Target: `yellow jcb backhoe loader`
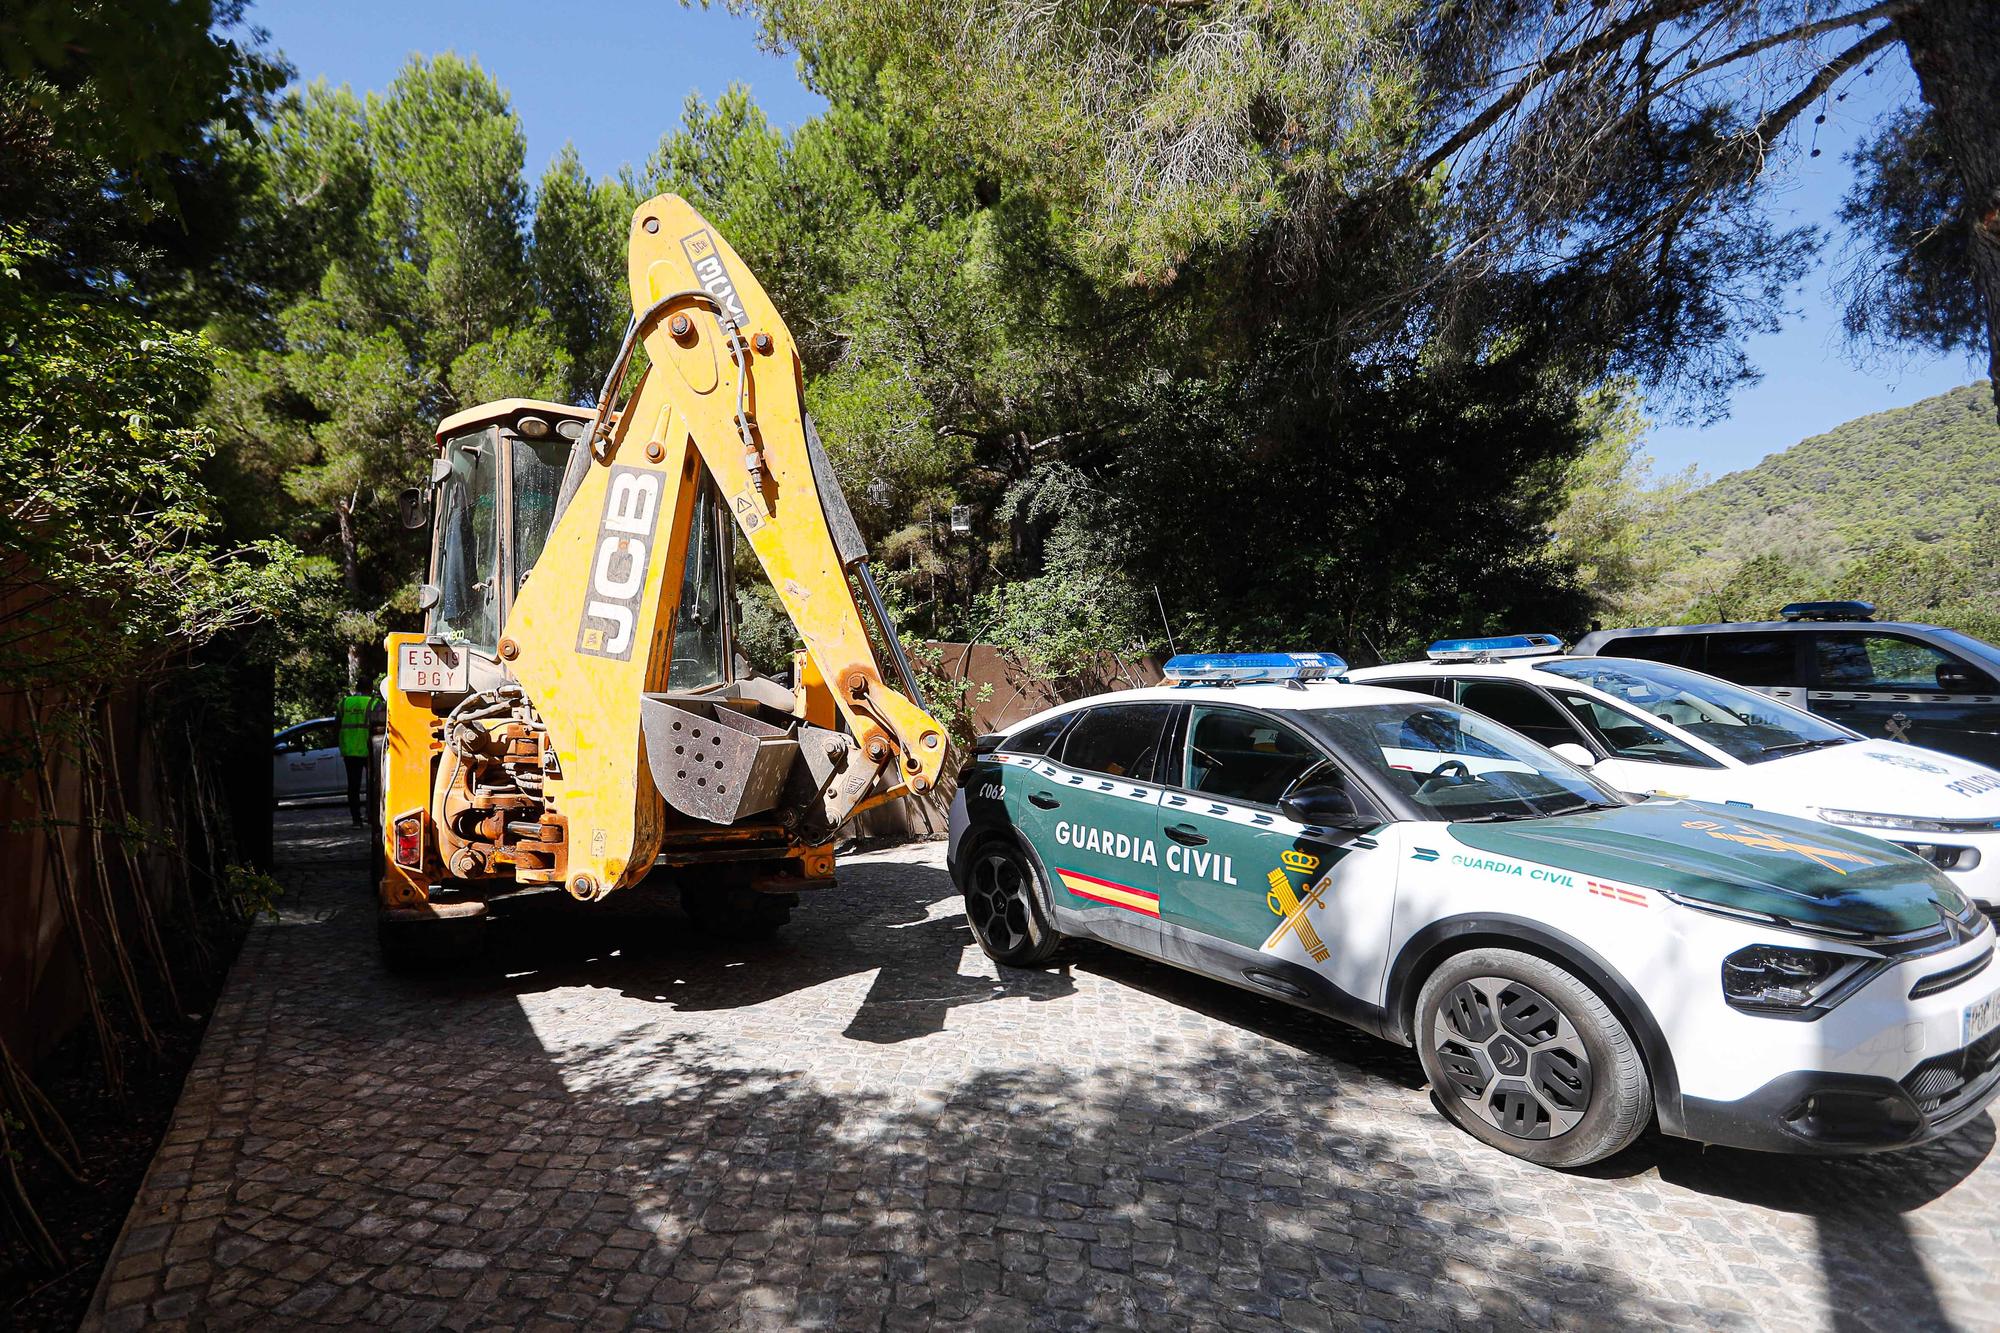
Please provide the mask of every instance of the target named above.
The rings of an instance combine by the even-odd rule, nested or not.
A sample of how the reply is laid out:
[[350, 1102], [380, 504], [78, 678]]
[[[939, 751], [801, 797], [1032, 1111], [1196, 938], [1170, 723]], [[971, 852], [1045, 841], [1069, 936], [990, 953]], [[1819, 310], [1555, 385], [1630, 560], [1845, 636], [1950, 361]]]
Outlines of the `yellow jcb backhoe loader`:
[[[801, 364], [784, 322], [742, 260], [687, 202], [664, 194], [636, 210], [628, 243], [633, 319], [594, 410], [514, 398], [465, 410], [439, 424], [429, 487], [405, 496], [406, 522], [433, 527], [424, 632], [388, 635], [387, 722], [379, 769], [379, 898], [384, 947], [395, 957], [457, 952], [492, 904], [545, 885], [587, 904], [640, 882], [673, 884], [694, 922], [724, 935], [764, 935], [786, 921], [799, 891], [832, 883], [836, 831], [858, 811], [936, 785], [948, 751], [946, 731], [928, 714], [866, 564], [866, 549], [803, 404]], [[790, 687], [738, 669], [731, 550], [738, 532], [753, 550], [802, 639]], [[622, 406], [614, 401], [638, 346], [649, 364]]]

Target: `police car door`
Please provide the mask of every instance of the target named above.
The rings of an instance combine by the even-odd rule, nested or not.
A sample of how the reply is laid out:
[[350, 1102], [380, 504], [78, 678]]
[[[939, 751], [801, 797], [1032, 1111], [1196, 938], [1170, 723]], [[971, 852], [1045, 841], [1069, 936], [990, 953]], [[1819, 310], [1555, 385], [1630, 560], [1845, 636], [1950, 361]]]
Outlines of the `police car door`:
[[[1308, 773], [1346, 774], [1322, 748], [1275, 715], [1224, 705], [1193, 706], [1178, 789], [1167, 790], [1160, 808], [1169, 922], [1253, 952], [1272, 954], [1313, 967], [1352, 995], [1365, 995], [1381, 963], [1342, 957], [1340, 886], [1349, 876], [1345, 860], [1374, 845], [1374, 839], [1326, 830], [1313, 835], [1279, 810], [1278, 801]], [[1350, 783], [1359, 804], [1369, 799]], [[1391, 905], [1385, 894], [1381, 906], [1385, 914]]]
[[1811, 709], [1864, 734], [1953, 753], [1988, 764], [2000, 763], [2000, 685], [1983, 670], [1931, 644], [1907, 636], [1862, 628], [1828, 628], [1813, 632], [1816, 677], [1810, 693]]
[[1027, 771], [1022, 793], [1033, 823], [1032, 839], [1051, 880], [1049, 888], [1055, 904], [1066, 911], [1159, 918], [1162, 883], [1158, 817], [1161, 789], [1154, 778], [1179, 705], [1165, 702], [1098, 705], [1084, 711], [1066, 731], [1049, 762]]

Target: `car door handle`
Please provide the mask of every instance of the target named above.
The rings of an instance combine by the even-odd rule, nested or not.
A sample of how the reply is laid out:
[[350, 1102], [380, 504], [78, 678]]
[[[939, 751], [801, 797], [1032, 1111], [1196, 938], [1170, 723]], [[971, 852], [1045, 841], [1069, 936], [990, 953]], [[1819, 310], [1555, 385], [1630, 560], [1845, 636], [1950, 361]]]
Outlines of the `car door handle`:
[[1045, 792], [1032, 793], [1028, 798], [1031, 804], [1043, 809], [1053, 809], [1059, 807], [1060, 803], [1057, 799]]
[[1192, 846], [1204, 845], [1208, 840], [1204, 835], [1200, 834], [1193, 825], [1183, 823], [1165, 827], [1164, 831], [1168, 837], [1179, 843]]

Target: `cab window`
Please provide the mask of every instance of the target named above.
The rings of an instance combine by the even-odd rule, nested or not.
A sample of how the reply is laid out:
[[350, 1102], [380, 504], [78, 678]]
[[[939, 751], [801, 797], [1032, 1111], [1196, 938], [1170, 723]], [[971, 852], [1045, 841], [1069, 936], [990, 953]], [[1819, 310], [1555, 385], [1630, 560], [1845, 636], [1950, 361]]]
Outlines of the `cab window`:
[[1192, 791], [1252, 804], [1274, 806], [1299, 778], [1326, 759], [1325, 754], [1297, 733], [1267, 716], [1234, 709], [1199, 707], [1194, 712], [1187, 753], [1185, 785]]
[[1567, 743], [1582, 744], [1584, 738], [1556, 706], [1536, 691], [1514, 682], [1487, 680], [1466, 680], [1461, 684], [1459, 701], [1461, 705], [1500, 723], [1545, 746]]
[[516, 589], [523, 585], [545, 546], [552, 524], [570, 449], [569, 441], [561, 438], [533, 440], [518, 438], [512, 440], [513, 578]]
[[491, 652], [498, 641], [498, 619], [500, 444], [497, 430], [492, 427], [448, 441], [444, 454], [451, 470], [439, 485], [435, 581], [441, 594], [433, 612], [432, 634]]
[[1939, 668], [1963, 668], [1956, 658], [1929, 645], [1899, 636], [1875, 633], [1831, 634], [1815, 634], [1819, 686], [1823, 689], [1845, 691], [1940, 692]]
[[1570, 714], [1613, 757], [1638, 761], [1714, 767], [1713, 762], [1651, 723], [1611, 705], [1580, 695], [1558, 693], [1556, 697]]
[[1755, 688], [1795, 687], [1802, 684], [1795, 653], [1799, 635], [1778, 633], [1732, 633], [1711, 635], [1703, 669], [1710, 674], [1738, 684]]
[[1000, 753], [1047, 755], [1056, 740], [1075, 717], [1075, 713], [1064, 713], [1035, 723], [1016, 732], [997, 748]]
[[1168, 703], [1109, 705], [1090, 709], [1081, 714], [1062, 741], [1060, 762], [1072, 767], [1138, 781], [1153, 781], [1163, 731], [1174, 706]]

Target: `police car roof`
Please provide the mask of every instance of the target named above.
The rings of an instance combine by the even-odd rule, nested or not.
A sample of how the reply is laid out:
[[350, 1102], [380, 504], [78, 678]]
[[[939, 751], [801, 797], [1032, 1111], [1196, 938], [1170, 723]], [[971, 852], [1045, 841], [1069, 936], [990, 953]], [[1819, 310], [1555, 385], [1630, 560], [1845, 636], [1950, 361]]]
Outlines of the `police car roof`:
[[1351, 674], [1361, 686], [1385, 676], [1403, 676], [1420, 673], [1429, 676], [1495, 675], [1515, 676], [1542, 663], [1571, 660], [1580, 654], [1553, 654], [1489, 661], [1453, 661], [1419, 660], [1355, 669]]
[[1033, 721], [1095, 705], [1107, 703], [1160, 702], [1229, 703], [1277, 712], [1317, 708], [1346, 708], [1417, 700], [1434, 705], [1439, 702], [1433, 695], [1323, 679], [1296, 686], [1288, 683], [1248, 683], [1232, 685], [1165, 685], [1102, 693], [1045, 709], [1006, 728], [1008, 734]]

